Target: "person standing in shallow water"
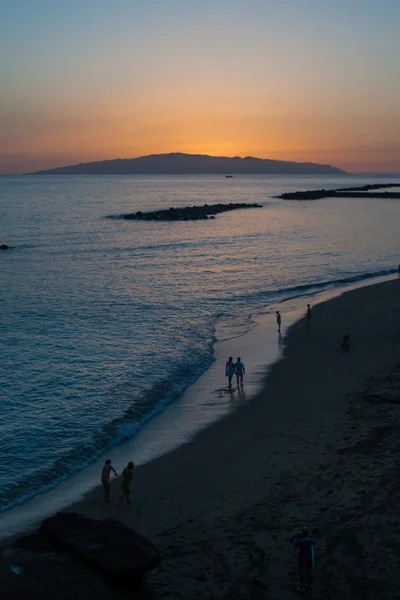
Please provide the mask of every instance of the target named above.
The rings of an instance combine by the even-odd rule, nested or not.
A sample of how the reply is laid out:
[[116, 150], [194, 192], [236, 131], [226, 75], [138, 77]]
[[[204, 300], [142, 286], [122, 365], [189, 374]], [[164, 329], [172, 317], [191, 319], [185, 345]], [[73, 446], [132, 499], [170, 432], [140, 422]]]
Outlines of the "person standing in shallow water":
[[228, 361], [226, 363], [225, 374], [228, 378], [228, 385], [230, 389], [232, 386], [232, 378], [235, 372], [235, 368], [232, 357], [229, 357]]
[[104, 492], [104, 501], [107, 502], [111, 501], [110, 494], [110, 475], [112, 470], [117, 477], [116, 470], [112, 467], [111, 460], [107, 459], [102, 469], [101, 478], [101, 482], [103, 486]]
[[122, 494], [120, 500], [119, 498], [118, 506], [121, 506], [122, 501], [126, 495], [128, 505], [132, 503], [130, 496], [130, 486], [132, 481], [133, 475], [134, 464], [131, 460], [123, 471], [122, 475], [123, 479], [121, 485]]
[[245, 373], [245, 368], [243, 362], [242, 363], [240, 356], [239, 358], [238, 356], [237, 361], [234, 365], [234, 369], [236, 374], [237, 382], [237, 387], [239, 387], [239, 385], [243, 386], [243, 376]]
[[279, 311], [276, 311], [276, 320], [278, 328], [279, 335], [281, 332], [281, 316]]

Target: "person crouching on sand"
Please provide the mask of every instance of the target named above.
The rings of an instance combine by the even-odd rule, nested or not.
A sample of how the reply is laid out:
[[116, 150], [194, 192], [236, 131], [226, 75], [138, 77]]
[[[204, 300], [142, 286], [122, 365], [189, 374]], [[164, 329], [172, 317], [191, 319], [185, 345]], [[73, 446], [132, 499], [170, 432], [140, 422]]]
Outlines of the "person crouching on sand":
[[107, 459], [102, 469], [101, 478], [101, 482], [103, 486], [104, 492], [104, 501], [107, 502], [111, 501], [110, 494], [110, 475], [112, 470], [117, 477], [116, 470], [112, 467], [111, 460]]
[[234, 365], [234, 369], [236, 374], [237, 382], [237, 387], [239, 387], [239, 383], [242, 387], [243, 385], [243, 376], [245, 373], [245, 368], [243, 362], [241, 362], [241, 358], [239, 357], [238, 356], [237, 361]]
[[226, 363], [225, 374], [228, 378], [228, 383], [230, 389], [232, 386], [232, 378], [235, 372], [235, 368], [232, 357], [229, 357], [228, 361]]
[[131, 460], [123, 471], [122, 476], [123, 478], [121, 486], [122, 494], [120, 500], [119, 498], [118, 506], [121, 506], [122, 500], [126, 496], [128, 505], [132, 503], [130, 496], [130, 486], [132, 481], [133, 475], [134, 464]]

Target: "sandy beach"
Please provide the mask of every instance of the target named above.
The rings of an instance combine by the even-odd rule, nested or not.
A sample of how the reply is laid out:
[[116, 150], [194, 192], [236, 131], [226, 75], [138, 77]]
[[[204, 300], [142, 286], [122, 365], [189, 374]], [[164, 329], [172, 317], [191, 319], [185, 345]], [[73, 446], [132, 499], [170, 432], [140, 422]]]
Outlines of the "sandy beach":
[[[347, 292], [314, 308], [311, 328], [306, 328], [304, 318], [290, 328], [284, 341], [283, 358], [272, 367], [263, 390], [254, 400], [198, 434], [194, 440], [134, 471], [133, 505], [117, 508], [120, 478], [112, 482], [114, 502], [108, 506], [103, 503], [101, 486], [70, 509], [94, 517], [116, 517], [152, 539], [162, 553], [163, 563], [148, 579], [162, 597], [207, 599], [250, 598], [290, 599], [298, 596], [295, 554], [288, 539], [305, 524], [310, 528], [317, 541], [313, 596], [324, 599], [337, 598], [387, 599], [400, 598], [400, 535], [398, 531], [400, 508], [399, 460], [397, 455], [400, 424], [400, 279]], [[343, 333], [349, 333], [352, 340], [348, 353], [340, 349]]]

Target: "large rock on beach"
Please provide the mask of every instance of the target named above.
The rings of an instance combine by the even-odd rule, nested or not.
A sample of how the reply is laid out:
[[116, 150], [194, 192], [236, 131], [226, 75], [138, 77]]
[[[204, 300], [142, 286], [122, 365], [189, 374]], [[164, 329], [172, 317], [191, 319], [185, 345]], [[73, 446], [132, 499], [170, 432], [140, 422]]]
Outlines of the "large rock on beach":
[[120, 522], [112, 518], [101, 520], [91, 519], [75, 513], [59, 513], [55, 516], [47, 519], [42, 523], [41, 531], [58, 549], [70, 551], [91, 565], [92, 568], [98, 571], [109, 580], [115, 582], [127, 581], [140, 577], [148, 571], [158, 566], [161, 560], [157, 548], [146, 538]]
[[5, 600], [43, 600], [47, 599], [58, 600], [72, 600], [96, 598], [98, 600], [115, 600], [115, 595], [102, 578], [89, 568], [81, 564], [72, 555], [59, 553], [49, 550], [42, 552], [33, 552], [17, 548], [11, 548], [4, 551], [0, 561], [1, 598]]
[[10, 600], [44, 600], [48, 598], [52, 600], [116, 600], [129, 598], [133, 600], [157, 600], [158, 596], [147, 583], [143, 574], [158, 565], [160, 561], [159, 553], [153, 544], [143, 536], [114, 519], [96, 520], [72, 513], [60, 513], [54, 517], [45, 520], [39, 530], [34, 534], [19, 538], [10, 546], [0, 549], [0, 563], [1, 599]]

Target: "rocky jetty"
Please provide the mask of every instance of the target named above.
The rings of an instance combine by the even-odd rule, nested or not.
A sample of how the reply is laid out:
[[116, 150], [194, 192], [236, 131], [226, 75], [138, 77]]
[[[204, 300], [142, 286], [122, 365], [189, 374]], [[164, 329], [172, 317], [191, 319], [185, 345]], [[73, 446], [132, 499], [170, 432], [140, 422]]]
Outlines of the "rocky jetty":
[[0, 577], [2, 584], [2, 596], [8, 600], [38, 600], [44, 598], [55, 600], [86, 600], [91, 597], [100, 600], [116, 600], [129, 597], [139, 600], [156, 600], [158, 596], [147, 584], [144, 578], [145, 573], [160, 565], [160, 556], [155, 546], [146, 538], [115, 519], [96, 520], [74, 513], [60, 513], [42, 522], [41, 528], [34, 534], [18, 539], [13, 545], [0, 550]]
[[175, 221], [202, 220], [210, 218], [215, 218], [215, 215], [220, 213], [238, 209], [253, 208], [261, 208], [262, 205], [255, 203], [230, 203], [228, 204], [215, 204], [211, 205], [205, 204], [201, 206], [190, 206], [179, 208], [172, 207], [168, 209], [145, 212], [140, 211], [133, 213], [122, 215], [120, 217], [127, 220], [165, 221]]
[[363, 186], [347, 188], [341, 188], [329, 190], [322, 189], [291, 192], [282, 194], [278, 198], [286, 200], [316, 200], [326, 198], [342, 197], [343, 198], [389, 198], [396, 199], [400, 198], [400, 192], [372, 192], [369, 190], [376, 190], [395, 187], [400, 187], [400, 183], [388, 183], [386, 184], [372, 184]]

